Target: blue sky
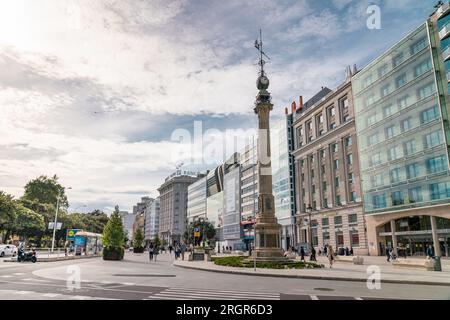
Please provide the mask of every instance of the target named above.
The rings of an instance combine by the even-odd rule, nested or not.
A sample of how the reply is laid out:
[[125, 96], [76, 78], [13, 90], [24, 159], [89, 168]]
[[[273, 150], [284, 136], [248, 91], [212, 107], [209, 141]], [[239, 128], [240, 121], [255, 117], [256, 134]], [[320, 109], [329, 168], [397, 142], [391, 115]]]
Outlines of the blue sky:
[[[285, 107], [302, 95], [307, 99], [325, 86], [333, 89], [345, 79], [345, 66], [356, 64], [361, 68], [425, 20], [432, 12], [435, 1], [399, 0], [370, 1], [342, 0], [317, 1], [257, 0], [242, 1], [194, 0], [110, 0], [94, 1], [70, 0], [18, 0], [0, 2], [0, 148], [0, 189], [20, 197], [27, 181], [42, 174], [59, 175], [62, 183], [73, 188], [69, 195], [73, 209], [85, 203], [88, 209], [113, 208], [116, 203], [127, 210], [144, 195], [157, 196], [156, 189], [180, 162], [186, 162], [185, 152], [191, 149], [190, 140], [181, 144], [170, 139], [176, 129], [194, 130], [194, 121], [201, 121], [204, 129], [218, 129], [208, 135], [206, 144], [217, 143], [216, 137], [229, 128], [247, 130], [256, 127], [256, 117], [252, 111], [253, 101], [256, 94], [257, 52], [253, 47], [259, 28], [263, 29], [265, 51], [272, 59], [267, 65], [274, 105], [273, 119], [281, 118]], [[381, 30], [369, 30], [366, 25], [367, 7], [371, 4], [379, 5], [381, 12]], [[196, 166], [201, 169], [211, 168], [212, 163]], [[224, 156], [217, 155], [216, 161], [221, 161]]]

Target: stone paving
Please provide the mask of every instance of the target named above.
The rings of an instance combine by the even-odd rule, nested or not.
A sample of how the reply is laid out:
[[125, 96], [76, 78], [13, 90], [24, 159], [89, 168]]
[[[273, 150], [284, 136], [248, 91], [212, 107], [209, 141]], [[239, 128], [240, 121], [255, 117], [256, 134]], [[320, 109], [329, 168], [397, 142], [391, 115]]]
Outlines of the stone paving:
[[[244, 268], [228, 267], [215, 265], [213, 262], [193, 261], [174, 261], [175, 266], [209, 271], [261, 276], [298, 278], [321, 279], [355, 281], [367, 281], [368, 275], [368, 267], [373, 266], [378, 267], [381, 273], [381, 281], [388, 283], [415, 284], [420, 284], [441, 285], [450, 286], [450, 260], [446, 259], [442, 259], [442, 272], [430, 271], [406, 267], [395, 267], [383, 257], [364, 256], [364, 265], [355, 265], [350, 262], [335, 261], [333, 267], [329, 268], [328, 258], [320, 255], [317, 260], [326, 267], [322, 269], [288, 269], [284, 270], [276, 269], [262, 269]], [[407, 258], [408, 260], [425, 260], [421, 258]]]

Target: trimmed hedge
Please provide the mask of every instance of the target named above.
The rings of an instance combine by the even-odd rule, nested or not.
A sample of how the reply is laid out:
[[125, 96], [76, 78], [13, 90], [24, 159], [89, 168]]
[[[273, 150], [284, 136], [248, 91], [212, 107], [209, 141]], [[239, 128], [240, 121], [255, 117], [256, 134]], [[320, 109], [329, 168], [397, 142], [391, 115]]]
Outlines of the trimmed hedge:
[[117, 248], [109, 247], [105, 247], [103, 250], [103, 260], [113, 260], [117, 261], [119, 260], [123, 260], [124, 255], [124, 251], [125, 251], [123, 247]]
[[[324, 268], [324, 265], [311, 262], [280, 261], [268, 262], [256, 261], [256, 268], [279, 269], [307, 269]], [[211, 260], [217, 265], [235, 267], [253, 268], [254, 262], [246, 257], [238, 256], [240, 257], [216, 257]]]
[[144, 251], [144, 247], [136, 247], [138, 248], [133, 247], [133, 252], [136, 253], [143, 253]]

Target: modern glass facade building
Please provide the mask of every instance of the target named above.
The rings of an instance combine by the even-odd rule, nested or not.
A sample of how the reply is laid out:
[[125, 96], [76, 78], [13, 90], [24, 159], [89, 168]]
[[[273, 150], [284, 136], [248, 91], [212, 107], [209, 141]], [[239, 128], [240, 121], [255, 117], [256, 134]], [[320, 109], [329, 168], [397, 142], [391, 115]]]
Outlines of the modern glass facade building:
[[[409, 219], [413, 216], [431, 215], [432, 222], [440, 224], [446, 213], [450, 218], [450, 178], [448, 150], [444, 121], [447, 108], [446, 101], [448, 96], [447, 83], [444, 89], [441, 85], [440, 74], [444, 71], [439, 56], [434, 54], [437, 48], [433, 41], [434, 36], [430, 21], [422, 25], [354, 76], [352, 80], [353, 89], [364, 208], [368, 230], [369, 250], [372, 254], [383, 254], [386, 248], [403, 249], [409, 254], [419, 253], [424, 246], [433, 242], [431, 229], [413, 230], [413, 223]], [[443, 229], [436, 232], [444, 248], [450, 235]]]
[[187, 218], [188, 222], [189, 223], [193, 221], [197, 218], [200, 217], [206, 218], [206, 199], [207, 189], [206, 185], [207, 181], [206, 176], [191, 184], [188, 188]]
[[293, 149], [292, 120], [294, 115], [288, 114], [285, 118], [275, 122], [270, 131], [272, 164], [272, 178], [273, 192], [275, 203], [275, 214], [282, 227], [282, 232], [281, 237], [283, 250], [295, 245], [295, 206], [294, 183], [294, 162], [293, 157], [290, 153]]

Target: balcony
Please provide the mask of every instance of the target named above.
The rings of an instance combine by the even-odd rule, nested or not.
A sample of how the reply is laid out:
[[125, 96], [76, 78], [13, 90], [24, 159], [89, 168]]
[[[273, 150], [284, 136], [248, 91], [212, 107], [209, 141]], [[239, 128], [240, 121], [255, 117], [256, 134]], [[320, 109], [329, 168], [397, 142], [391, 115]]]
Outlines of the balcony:
[[439, 34], [440, 40], [444, 40], [446, 38], [450, 35], [450, 22], [447, 23], [447, 24], [443, 26], [443, 27], [439, 32]]
[[449, 46], [445, 48], [442, 53], [444, 61], [446, 61], [450, 59], [450, 46]]
[[447, 15], [447, 14], [450, 10], [450, 6], [449, 3], [446, 3], [444, 4], [438, 8], [437, 13], [437, 19], [439, 19]]

